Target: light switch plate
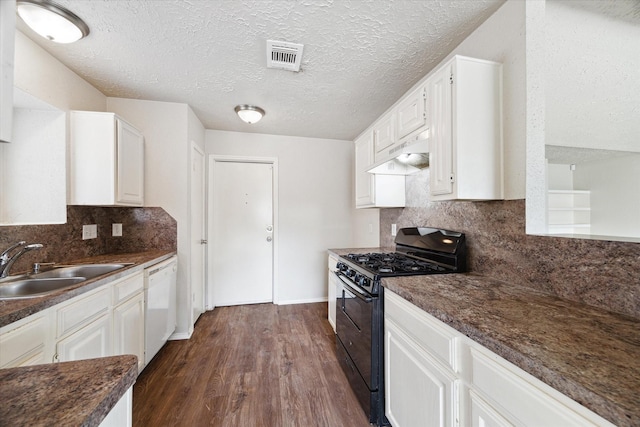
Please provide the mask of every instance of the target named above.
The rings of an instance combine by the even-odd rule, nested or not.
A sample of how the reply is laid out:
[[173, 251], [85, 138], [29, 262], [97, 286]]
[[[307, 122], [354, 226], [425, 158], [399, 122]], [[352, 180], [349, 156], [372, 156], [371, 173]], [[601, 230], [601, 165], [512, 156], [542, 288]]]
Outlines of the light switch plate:
[[395, 224], [391, 224], [391, 234], [392, 236], [396, 236], [397, 234], [397, 225]]
[[82, 239], [84, 240], [97, 238], [97, 226], [96, 224], [93, 224], [89, 225], [83, 225], [82, 234]]
[[112, 236], [118, 237], [122, 236], [122, 224], [120, 223], [113, 223], [112, 226]]

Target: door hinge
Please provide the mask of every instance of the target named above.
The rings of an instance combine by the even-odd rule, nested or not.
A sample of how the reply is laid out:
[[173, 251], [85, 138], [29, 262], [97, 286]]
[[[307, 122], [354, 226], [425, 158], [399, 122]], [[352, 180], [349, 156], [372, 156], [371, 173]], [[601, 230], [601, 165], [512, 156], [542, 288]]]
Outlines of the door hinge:
[[450, 84], [453, 85], [454, 81], [453, 74], [452, 72], [450, 75]]
[[425, 99], [426, 101], [427, 97], [426, 88], [424, 88], [422, 92], [422, 96], [424, 100]]
[[455, 183], [455, 176], [456, 175], [452, 174], [450, 176], [450, 183]]

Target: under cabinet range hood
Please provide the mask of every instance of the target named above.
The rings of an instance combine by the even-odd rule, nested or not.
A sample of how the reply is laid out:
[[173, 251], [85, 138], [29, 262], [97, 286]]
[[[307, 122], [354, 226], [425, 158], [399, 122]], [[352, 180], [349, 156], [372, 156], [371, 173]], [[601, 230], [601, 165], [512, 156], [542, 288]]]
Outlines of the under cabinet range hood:
[[366, 171], [373, 174], [396, 175], [408, 175], [416, 172], [429, 166], [429, 160], [428, 156], [429, 150], [429, 131], [428, 129], [396, 146], [391, 147], [383, 157], [370, 166]]

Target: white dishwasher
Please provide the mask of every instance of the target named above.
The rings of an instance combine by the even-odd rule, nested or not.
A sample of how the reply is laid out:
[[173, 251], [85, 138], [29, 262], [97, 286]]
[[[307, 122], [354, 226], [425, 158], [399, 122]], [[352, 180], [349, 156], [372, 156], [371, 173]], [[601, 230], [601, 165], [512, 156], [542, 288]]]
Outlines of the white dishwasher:
[[177, 255], [164, 261], [147, 268], [144, 273], [145, 281], [144, 288], [145, 310], [145, 367], [162, 347], [176, 328], [176, 291], [177, 269]]

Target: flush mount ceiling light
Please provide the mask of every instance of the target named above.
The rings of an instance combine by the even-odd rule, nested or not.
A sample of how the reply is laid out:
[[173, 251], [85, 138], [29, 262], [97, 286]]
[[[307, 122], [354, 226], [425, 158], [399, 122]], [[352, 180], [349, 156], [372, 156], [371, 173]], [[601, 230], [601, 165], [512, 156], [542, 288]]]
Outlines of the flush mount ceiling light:
[[21, 18], [30, 28], [43, 37], [58, 43], [72, 43], [88, 35], [90, 31], [86, 23], [76, 15], [65, 8], [56, 4], [49, 0], [16, 0], [17, 12]]
[[265, 114], [265, 111], [259, 107], [255, 106], [247, 105], [239, 105], [234, 108], [240, 119], [249, 124], [257, 123]]

